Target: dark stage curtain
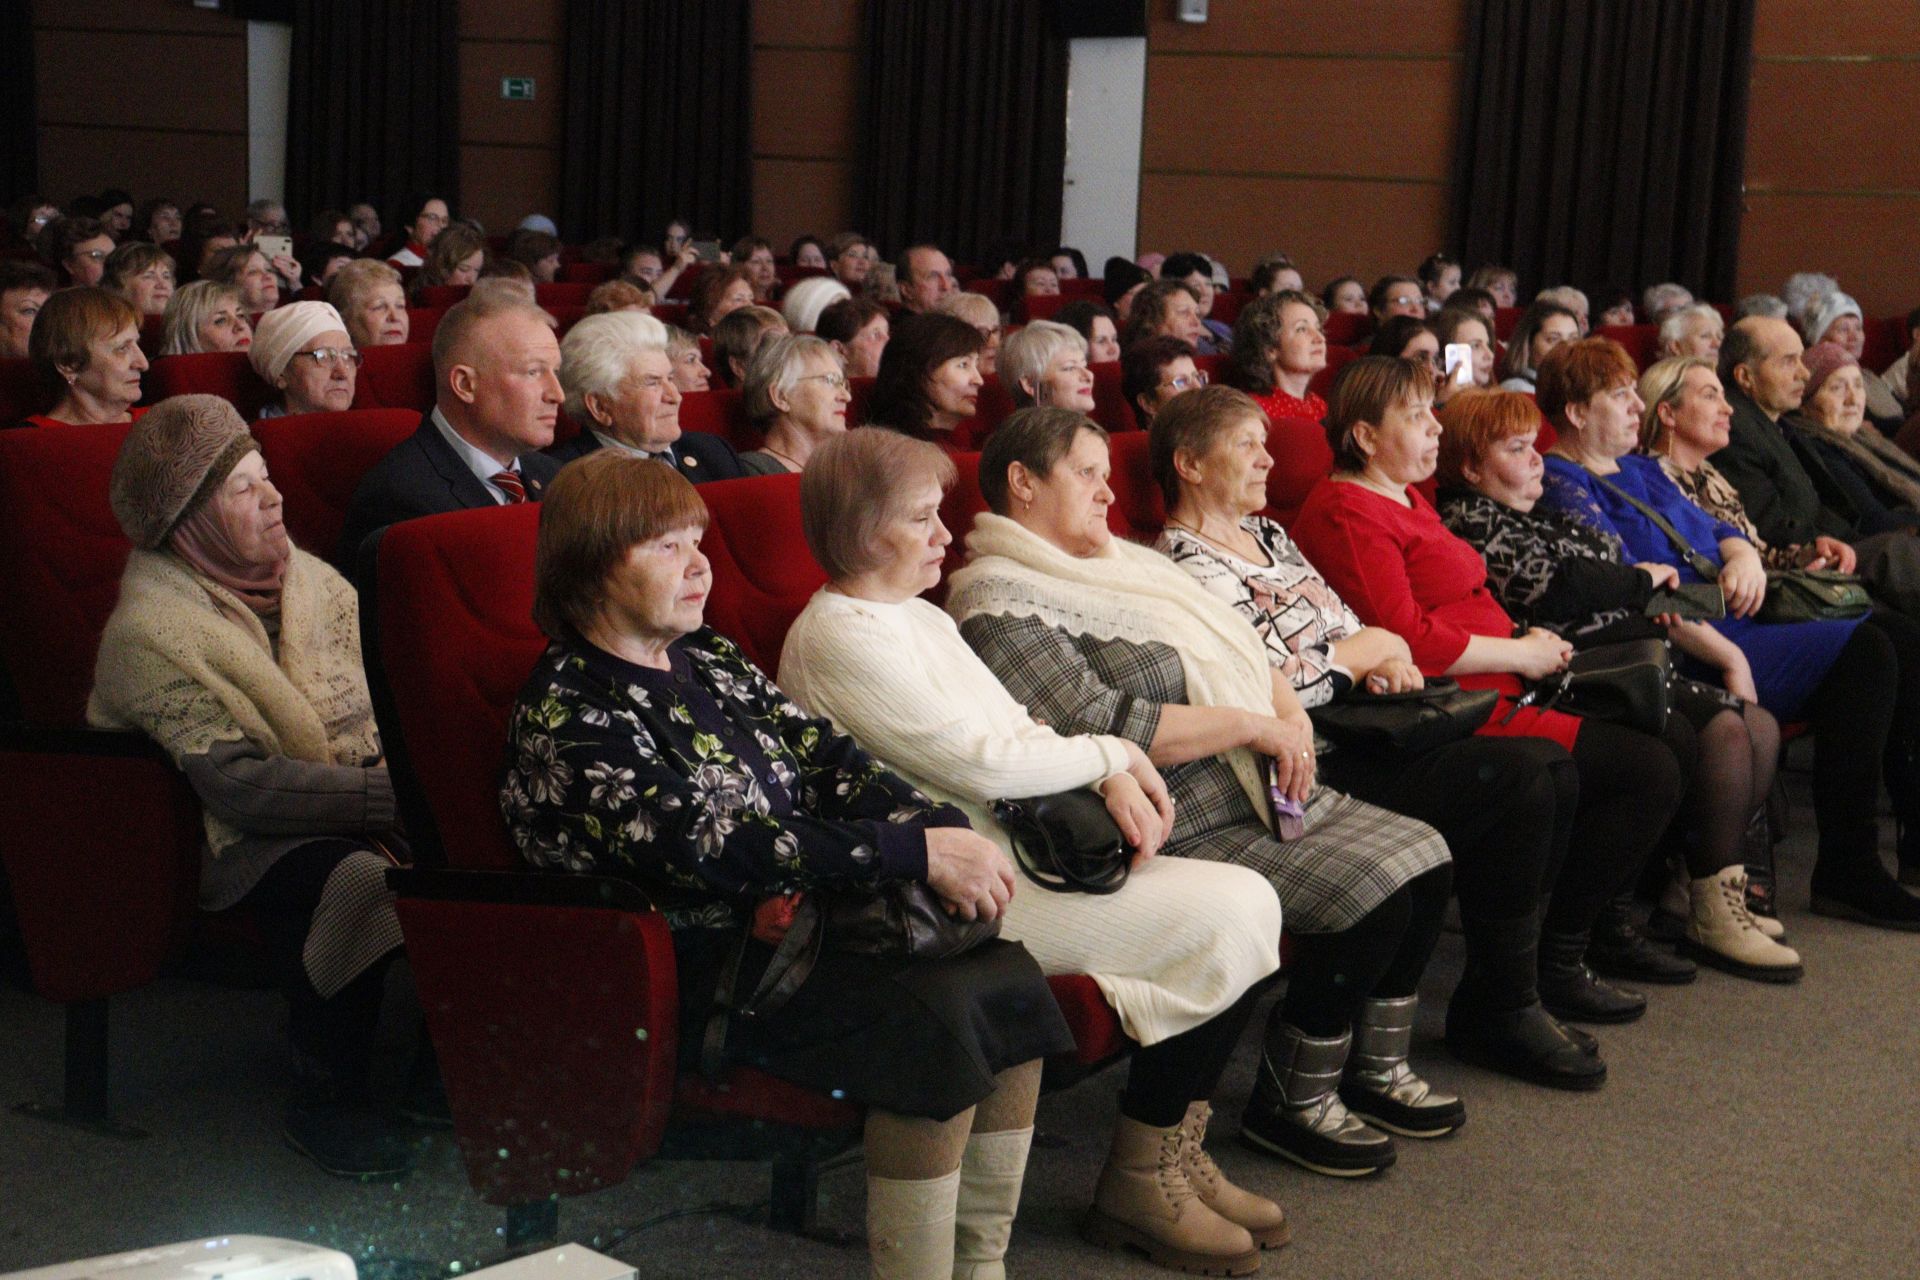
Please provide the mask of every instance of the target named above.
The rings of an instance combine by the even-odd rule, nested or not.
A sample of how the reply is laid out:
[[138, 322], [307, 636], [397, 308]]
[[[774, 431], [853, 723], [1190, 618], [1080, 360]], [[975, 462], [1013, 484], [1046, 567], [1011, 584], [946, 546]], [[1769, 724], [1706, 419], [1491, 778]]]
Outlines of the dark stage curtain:
[[1755, 0], [1470, 0], [1453, 196], [1452, 239], [1468, 268], [1495, 261], [1515, 268], [1526, 291], [1550, 285], [1614, 282], [1633, 287], [1674, 279], [1707, 298], [1732, 298], [1738, 242]]
[[1068, 52], [1046, 0], [888, 0], [867, 3], [863, 20], [857, 225], [891, 255], [917, 241], [937, 242], [959, 261], [978, 260], [991, 242], [1009, 237], [1037, 248], [1059, 243], [1065, 154]]
[[413, 198], [436, 194], [455, 205], [458, 185], [458, 0], [292, 0], [292, 34], [286, 200], [294, 224], [301, 227], [315, 210], [370, 199], [390, 220], [414, 212], [400, 207]]
[[[567, 0], [561, 226], [567, 238], [584, 240], [608, 234], [657, 241], [669, 220], [680, 216], [728, 241], [748, 231], [751, 219], [750, 118], [750, 5], [748, 0]], [[784, 104], [800, 122], [806, 119], [806, 103]]]
[[34, 47], [30, 5], [21, 0], [0, 5], [0, 117], [13, 122], [0, 143], [0, 204], [35, 190], [38, 182]]

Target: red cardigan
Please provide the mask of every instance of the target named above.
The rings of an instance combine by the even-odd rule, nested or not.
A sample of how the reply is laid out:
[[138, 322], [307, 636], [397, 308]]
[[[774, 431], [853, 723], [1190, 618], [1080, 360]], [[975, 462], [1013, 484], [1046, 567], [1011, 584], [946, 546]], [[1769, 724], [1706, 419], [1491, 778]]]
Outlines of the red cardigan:
[[[1323, 479], [1309, 494], [1291, 530], [1298, 547], [1365, 623], [1393, 631], [1408, 641], [1415, 663], [1428, 675], [1441, 675], [1459, 659], [1473, 635], [1507, 639], [1515, 633], [1511, 619], [1487, 589], [1485, 561], [1472, 546], [1445, 528], [1429, 501], [1410, 487], [1411, 509], [1358, 484]], [[1508, 701], [1524, 692], [1520, 680], [1510, 673], [1458, 676], [1462, 687], [1498, 689], [1504, 700], [1482, 733], [1547, 737], [1570, 749], [1581, 724], [1576, 716], [1523, 709], [1507, 724]]]
[[[71, 424], [44, 414], [37, 414], [26, 417], [22, 422], [36, 427], [48, 427], [52, 428], [69, 427], [82, 424]], [[129, 409], [129, 422], [136, 421], [148, 411], [149, 406], [136, 406]]]

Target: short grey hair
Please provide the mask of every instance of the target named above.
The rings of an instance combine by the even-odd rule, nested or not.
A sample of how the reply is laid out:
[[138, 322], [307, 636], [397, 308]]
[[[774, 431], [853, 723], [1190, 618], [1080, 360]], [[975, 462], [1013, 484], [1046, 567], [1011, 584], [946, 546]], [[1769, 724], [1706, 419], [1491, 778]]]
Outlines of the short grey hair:
[[1783, 319], [1788, 317], [1788, 308], [1786, 302], [1778, 296], [1770, 293], [1758, 293], [1748, 295], [1740, 299], [1735, 308], [1736, 319], [1743, 319], [1752, 316]]
[[936, 306], [936, 312], [951, 315], [976, 327], [1000, 327], [1003, 318], [991, 299], [980, 293], [965, 289], [959, 289], [945, 296]]
[[1660, 322], [1658, 336], [1659, 349], [1664, 353], [1674, 344], [1686, 339], [1692, 321], [1697, 319], [1710, 321], [1724, 331], [1725, 326], [1719, 311], [1710, 304], [1697, 302], [1689, 304], [1671, 312]]
[[[1029, 323], [1005, 339], [998, 358], [997, 374], [1016, 405], [1023, 406], [1035, 403], [1038, 388], [1048, 369], [1062, 355], [1072, 353], [1084, 357], [1088, 351], [1087, 341], [1080, 333], [1069, 326], [1052, 321], [1038, 320]], [[1022, 384], [1027, 381], [1032, 381], [1034, 391], [1030, 391]]]
[[697, 335], [676, 326], [663, 324], [666, 333], [665, 348], [670, 358], [677, 359], [688, 351], [700, 351], [700, 343]]
[[1694, 294], [1684, 286], [1673, 282], [1665, 282], [1649, 286], [1643, 293], [1641, 311], [1650, 323], [1660, 323], [1674, 311], [1691, 304], [1695, 301]]
[[210, 280], [197, 280], [180, 287], [170, 298], [164, 312], [162, 338], [158, 354], [164, 356], [196, 353], [201, 351], [199, 332], [201, 325], [223, 304], [232, 304], [237, 310], [242, 304], [241, 291], [234, 285]]
[[618, 311], [583, 318], [570, 329], [561, 344], [560, 380], [565, 394], [564, 407], [569, 416], [584, 424], [589, 420], [584, 401], [588, 394], [610, 399], [631, 376], [634, 356], [646, 351], [668, 354], [667, 326], [653, 316], [633, 311]]
[[1802, 323], [1821, 297], [1839, 290], [1839, 282], [1833, 276], [1819, 272], [1796, 272], [1784, 282], [1781, 294], [1787, 309], [1787, 318], [1797, 325]]
[[806, 366], [814, 356], [824, 357], [835, 369], [844, 371], [844, 362], [829, 342], [812, 335], [783, 335], [768, 339], [761, 344], [749, 362], [743, 384], [743, 400], [747, 418], [757, 426], [774, 421], [782, 412], [775, 403], [774, 396], [788, 397], [805, 373]]
[[1540, 290], [1535, 299], [1556, 303], [1567, 308], [1577, 315], [1590, 312], [1590, 305], [1587, 295], [1581, 290], [1568, 284]]
[[830, 276], [806, 277], [787, 288], [781, 307], [782, 315], [790, 331], [796, 334], [811, 334], [816, 330], [821, 312], [834, 302], [852, 297], [850, 290], [838, 280]]

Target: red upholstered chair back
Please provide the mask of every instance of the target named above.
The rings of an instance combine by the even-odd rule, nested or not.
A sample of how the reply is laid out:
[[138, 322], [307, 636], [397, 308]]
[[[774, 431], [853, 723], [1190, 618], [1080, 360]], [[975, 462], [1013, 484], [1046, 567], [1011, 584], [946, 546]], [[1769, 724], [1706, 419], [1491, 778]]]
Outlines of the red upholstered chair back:
[[796, 266], [789, 263], [782, 262], [776, 264], [776, 278], [783, 285], [789, 285], [802, 279], [829, 274], [825, 268], [804, 267]]
[[156, 358], [143, 379], [148, 403], [183, 394], [213, 394], [228, 400], [249, 423], [257, 416], [261, 408], [275, 399], [276, 393], [254, 371], [245, 352], [207, 352]]
[[1139, 430], [1112, 437], [1109, 444], [1111, 472], [1109, 484], [1116, 498], [1108, 511], [1108, 525], [1114, 534], [1149, 545], [1161, 533], [1166, 517], [1164, 502], [1149, 465], [1148, 434]]
[[688, 309], [684, 302], [662, 301], [655, 304], [649, 313], [665, 324], [686, 328]]
[[1231, 327], [1237, 319], [1239, 312], [1252, 301], [1252, 296], [1246, 293], [1232, 290], [1216, 291], [1209, 318]]
[[445, 306], [417, 306], [408, 308], [409, 318], [408, 341], [414, 344], [430, 344], [437, 329], [449, 308]]
[[953, 433], [953, 446], [964, 451], [977, 451], [992, 432], [1015, 408], [1008, 392], [998, 377], [990, 375], [985, 378], [979, 396], [974, 417], [961, 423]]
[[29, 415], [41, 412], [51, 406], [38, 369], [29, 358], [0, 358], [0, 428], [11, 426]]
[[473, 869], [514, 869], [521, 865], [500, 815], [497, 792], [511, 707], [546, 642], [531, 618], [534, 552], [539, 505], [525, 504], [451, 513], [397, 523], [381, 533], [375, 599], [377, 649], [397, 723], [382, 728], [401, 737], [436, 826], [448, 866]]
[[556, 306], [569, 307], [584, 307], [594, 285], [581, 283], [535, 283], [535, 301], [543, 307], [550, 309]]
[[1658, 326], [1649, 324], [1637, 324], [1629, 326], [1602, 326], [1593, 330], [1594, 336], [1612, 339], [1624, 347], [1643, 372], [1657, 359], [1658, 336]]
[[682, 431], [694, 431], [721, 436], [739, 449], [758, 448], [759, 434], [753, 431], [746, 419], [742, 391], [717, 387], [710, 391], [688, 393], [682, 398], [679, 420]]
[[1329, 314], [1324, 326], [1324, 334], [1330, 347], [1348, 347], [1364, 345], [1368, 340], [1373, 328], [1373, 321], [1370, 313], [1333, 312]]
[[1058, 311], [1069, 302], [1075, 300], [1063, 293], [1055, 295], [1033, 295], [1021, 297], [1015, 313], [1026, 321], [1043, 320], [1052, 320]]
[[1226, 368], [1227, 357], [1223, 354], [1195, 356], [1194, 362], [1197, 369], [1207, 372], [1211, 381], [1219, 381]]
[[574, 306], [570, 305], [553, 305], [545, 308], [556, 322], [556, 337], [564, 338], [567, 332], [586, 315], [585, 305]]
[[1497, 307], [1495, 313], [1495, 338], [1503, 342], [1510, 337], [1520, 318], [1525, 312], [1525, 307]]
[[139, 344], [143, 352], [151, 359], [155, 357], [162, 343], [165, 319], [163, 315], [147, 315], [142, 318], [140, 329]]
[[1104, 302], [1104, 283], [1102, 278], [1095, 277], [1064, 279], [1060, 281], [1061, 296], [1067, 301], [1086, 300], [1097, 302]]
[[1274, 461], [1267, 479], [1268, 512], [1284, 526], [1290, 526], [1310, 490], [1332, 470], [1333, 456], [1323, 428], [1319, 423], [1297, 418], [1280, 418], [1271, 423], [1268, 438], [1268, 451]]
[[252, 428], [273, 481], [284, 498], [283, 516], [289, 536], [296, 546], [329, 559], [338, 545], [350, 499], [364, 474], [420, 425], [420, 413], [410, 409], [382, 409], [286, 416], [262, 421]]
[[1910, 340], [1903, 315], [1864, 321], [1865, 343], [1860, 362], [1874, 372], [1879, 373], [1897, 360], [1908, 350]]
[[1008, 311], [1019, 296], [1017, 292], [1017, 282], [1009, 280], [977, 278], [967, 282], [963, 286], [966, 290], [982, 294], [990, 299], [1003, 313]]
[[421, 414], [435, 404], [435, 386], [430, 342], [411, 342], [370, 347], [362, 350], [363, 361], [357, 380], [353, 409], [409, 409]]
[[706, 623], [739, 644], [748, 657], [770, 675], [776, 671], [787, 628], [827, 577], [807, 547], [801, 525], [798, 474], [785, 474], [715, 482], [699, 487], [712, 517], [700, 547], [711, 563], [712, 589], [706, 608]]
[[1122, 366], [1117, 362], [1104, 362], [1090, 365], [1094, 378], [1093, 394], [1095, 405], [1091, 417], [1110, 432], [1134, 431], [1139, 429], [1138, 420], [1124, 396], [1122, 388]]
[[930, 598], [944, 599], [946, 580], [966, 563], [965, 540], [977, 515], [988, 509], [979, 486], [979, 453], [961, 452], [950, 455], [956, 467], [956, 482], [944, 497], [940, 510], [941, 519], [953, 538], [943, 562], [941, 584], [929, 593]]
[[82, 725], [101, 632], [118, 599], [120, 580], [130, 546], [108, 504], [108, 478], [128, 429], [127, 423], [0, 431], [0, 602], [0, 660], [14, 683], [24, 717], [31, 723], [69, 727]]
[[1339, 371], [1362, 354], [1362, 349], [1355, 347], [1329, 345], [1327, 349], [1327, 364], [1309, 380], [1309, 392], [1326, 398]]
[[617, 263], [581, 262], [564, 262], [557, 277], [560, 283], [582, 283], [590, 286], [597, 285], [613, 278], [620, 271]]
[[445, 285], [424, 287], [420, 292], [420, 304], [427, 307], [446, 308], [464, 300], [470, 291], [471, 286], [456, 286]]

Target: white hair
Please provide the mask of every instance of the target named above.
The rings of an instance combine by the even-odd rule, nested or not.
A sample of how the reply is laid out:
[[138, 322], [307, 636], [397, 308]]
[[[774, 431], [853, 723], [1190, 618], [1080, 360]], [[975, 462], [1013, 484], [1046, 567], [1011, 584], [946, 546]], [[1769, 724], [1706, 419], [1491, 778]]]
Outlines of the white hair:
[[1561, 285], [1540, 290], [1535, 300], [1551, 302], [1563, 306], [1579, 315], [1590, 313], [1589, 300], [1584, 292], [1570, 285]]
[[1694, 295], [1684, 286], [1671, 281], [1650, 286], [1644, 291], [1642, 299], [1642, 312], [1650, 323], [1663, 323], [1670, 313], [1694, 303]]
[[1057, 322], [1041, 320], [1031, 322], [1004, 340], [998, 359], [997, 374], [1010, 395], [1021, 405], [1038, 399], [1022, 385], [1030, 381], [1036, 393], [1050, 365], [1064, 354], [1077, 354], [1083, 357], [1088, 353], [1088, 342], [1077, 330]]
[[838, 371], [845, 365], [830, 343], [813, 335], [779, 335], [763, 342], [749, 361], [743, 380], [743, 403], [749, 420], [757, 425], [770, 422], [782, 412], [775, 403], [774, 395], [789, 396], [802, 377], [809, 362], [816, 357], [822, 357]]
[[1693, 320], [1700, 319], [1710, 321], [1724, 330], [1724, 323], [1717, 309], [1709, 304], [1695, 302], [1670, 312], [1660, 323], [1658, 338], [1660, 348], [1663, 352], [1687, 338]]
[[976, 327], [998, 327], [1003, 319], [991, 299], [983, 294], [962, 288], [949, 294], [936, 303], [935, 312], [952, 315]]
[[1813, 302], [1806, 312], [1804, 326], [1806, 345], [1810, 347], [1821, 342], [1835, 321], [1848, 314], [1864, 321], [1864, 314], [1859, 304], [1850, 296], [1836, 289]]
[[665, 324], [650, 315], [630, 310], [604, 313], [584, 318], [574, 325], [562, 342], [560, 378], [565, 395], [565, 411], [578, 421], [586, 421], [585, 397], [590, 394], [602, 397], [614, 396], [631, 375], [634, 356], [649, 350], [664, 355], [668, 353], [668, 334]]
[[843, 284], [829, 275], [801, 279], [787, 289], [781, 308], [782, 315], [790, 331], [796, 334], [811, 334], [816, 330], [820, 314], [832, 303], [852, 297], [851, 291]]
[[1736, 318], [1743, 319], [1752, 316], [1785, 319], [1789, 313], [1786, 302], [1776, 295], [1765, 293], [1756, 293], [1741, 298], [1735, 308]]
[[1821, 297], [1839, 290], [1839, 282], [1832, 276], [1824, 273], [1807, 271], [1794, 273], [1784, 283], [1781, 296], [1786, 305], [1788, 318], [1797, 325], [1802, 324]]

